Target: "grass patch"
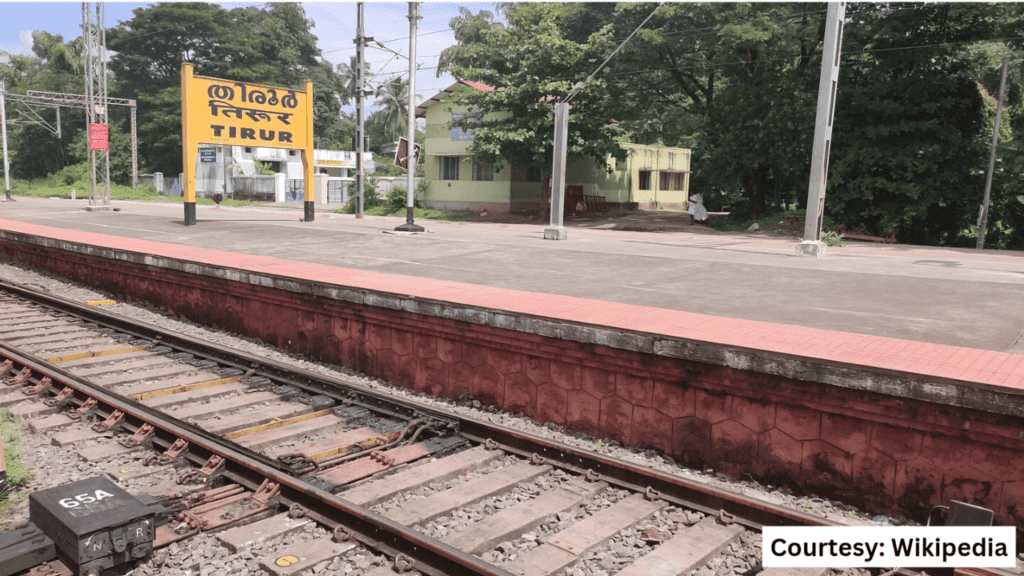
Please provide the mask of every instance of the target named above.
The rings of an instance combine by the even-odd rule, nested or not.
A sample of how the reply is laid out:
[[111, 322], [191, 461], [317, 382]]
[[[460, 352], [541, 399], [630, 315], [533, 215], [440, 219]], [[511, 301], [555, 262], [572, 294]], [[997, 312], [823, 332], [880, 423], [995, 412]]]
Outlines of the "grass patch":
[[[473, 216], [472, 213], [464, 211], [454, 211], [420, 208], [414, 208], [414, 217], [417, 219], [428, 219], [442, 221], [471, 221]], [[401, 208], [397, 210], [390, 210], [388, 206], [376, 206], [364, 210], [364, 215], [375, 216], [381, 216], [406, 217], [406, 208]], [[332, 212], [341, 214], [350, 213], [345, 209], [339, 209]]]
[[718, 231], [748, 231], [753, 225], [757, 224], [756, 232], [764, 233], [774, 236], [802, 236], [806, 211], [798, 210], [795, 206], [788, 210], [763, 214], [757, 218], [751, 218], [747, 214], [734, 211], [728, 216], [723, 218], [717, 217], [711, 219], [710, 226]]
[[[77, 200], [88, 200], [88, 185], [81, 183], [63, 185], [46, 182], [17, 180], [12, 182], [12, 193], [19, 196], [31, 197], [71, 199], [73, 190], [77, 191]], [[166, 202], [182, 204], [184, 201], [182, 196], [167, 196], [159, 194], [152, 185], [141, 185], [136, 189], [123, 185], [111, 184], [111, 197], [115, 200], [128, 200]], [[258, 206], [264, 203], [229, 199], [224, 199], [221, 204], [227, 206]], [[215, 205], [214, 200], [207, 198], [197, 198], [196, 203], [200, 205]]]
[[[35, 472], [28, 468], [20, 458], [20, 428], [16, 420], [5, 410], [0, 409], [0, 435], [3, 441], [4, 457], [6, 465], [7, 485], [8, 490], [32, 480]], [[9, 493], [0, 494], [0, 517], [4, 514], [10, 506], [24, 499], [24, 494], [12, 497]]]

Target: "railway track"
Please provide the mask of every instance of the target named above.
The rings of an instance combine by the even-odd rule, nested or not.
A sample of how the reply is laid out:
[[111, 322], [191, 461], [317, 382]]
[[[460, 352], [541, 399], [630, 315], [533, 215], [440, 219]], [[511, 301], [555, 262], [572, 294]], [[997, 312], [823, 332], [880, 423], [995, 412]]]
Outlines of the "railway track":
[[[357, 383], [323, 376], [128, 319], [10, 282], [0, 282], [0, 404], [36, 432], [51, 434], [53, 443], [87, 462], [116, 464], [108, 473], [122, 485], [154, 497], [169, 510], [156, 532], [154, 558], [138, 568], [140, 574], [163, 573], [161, 566], [200, 575], [208, 566], [178, 566], [177, 557], [195, 541], [207, 541], [227, 551], [209, 564], [217, 574], [237, 558], [247, 571], [286, 575], [304, 572], [377, 575], [414, 571], [425, 574], [525, 574], [542, 576], [565, 573], [641, 575], [684, 574], [707, 565], [728, 567], [724, 573], [759, 573], [759, 528], [764, 525], [826, 525], [825, 519], [656, 472], [627, 462], [372, 390]], [[56, 569], [52, 564], [32, 569], [37, 576]]]

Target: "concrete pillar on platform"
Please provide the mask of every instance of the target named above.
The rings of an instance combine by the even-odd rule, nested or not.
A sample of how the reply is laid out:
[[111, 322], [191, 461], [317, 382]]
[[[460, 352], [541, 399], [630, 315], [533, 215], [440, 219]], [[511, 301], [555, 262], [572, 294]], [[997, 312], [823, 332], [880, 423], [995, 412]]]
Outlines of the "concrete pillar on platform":
[[328, 185], [327, 187], [328, 178], [328, 174], [314, 174], [314, 188], [315, 202], [318, 204], [328, 204]]
[[161, 194], [165, 193], [163, 173], [159, 172], [155, 172], [153, 175], [153, 184], [156, 189], [156, 192]]
[[286, 198], [286, 176], [282, 173], [277, 173], [275, 176], [275, 202], [284, 202]]

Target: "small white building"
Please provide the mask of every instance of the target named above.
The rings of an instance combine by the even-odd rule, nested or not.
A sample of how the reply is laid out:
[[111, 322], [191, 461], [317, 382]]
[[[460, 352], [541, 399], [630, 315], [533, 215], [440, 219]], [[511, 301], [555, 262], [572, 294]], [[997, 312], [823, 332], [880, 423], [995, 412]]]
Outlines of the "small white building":
[[[282, 200], [302, 200], [303, 182], [304, 175], [300, 151], [274, 148], [236, 146], [202, 145], [197, 159], [196, 170], [196, 196], [208, 197], [221, 190], [228, 198]], [[314, 150], [314, 174], [325, 174], [323, 197], [326, 202], [347, 202], [349, 185], [353, 180], [351, 172], [356, 169], [356, 153], [352, 151]], [[364, 158], [364, 171], [369, 174], [376, 170], [372, 154], [366, 154]], [[261, 163], [265, 171], [272, 174], [261, 174], [256, 165], [257, 160]]]

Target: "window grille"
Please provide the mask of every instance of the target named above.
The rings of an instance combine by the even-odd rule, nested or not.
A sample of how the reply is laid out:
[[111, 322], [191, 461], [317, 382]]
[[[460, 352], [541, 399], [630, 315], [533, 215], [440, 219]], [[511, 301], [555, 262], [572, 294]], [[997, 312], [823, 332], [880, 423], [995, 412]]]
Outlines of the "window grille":
[[680, 191], [684, 189], [685, 179], [685, 172], [666, 172], [664, 171], [660, 173], [659, 186], [660, 190], [669, 191]]
[[459, 180], [459, 156], [443, 156], [439, 158], [440, 164], [440, 180]]
[[473, 166], [473, 181], [494, 181], [494, 173], [493, 164], [475, 163]]

